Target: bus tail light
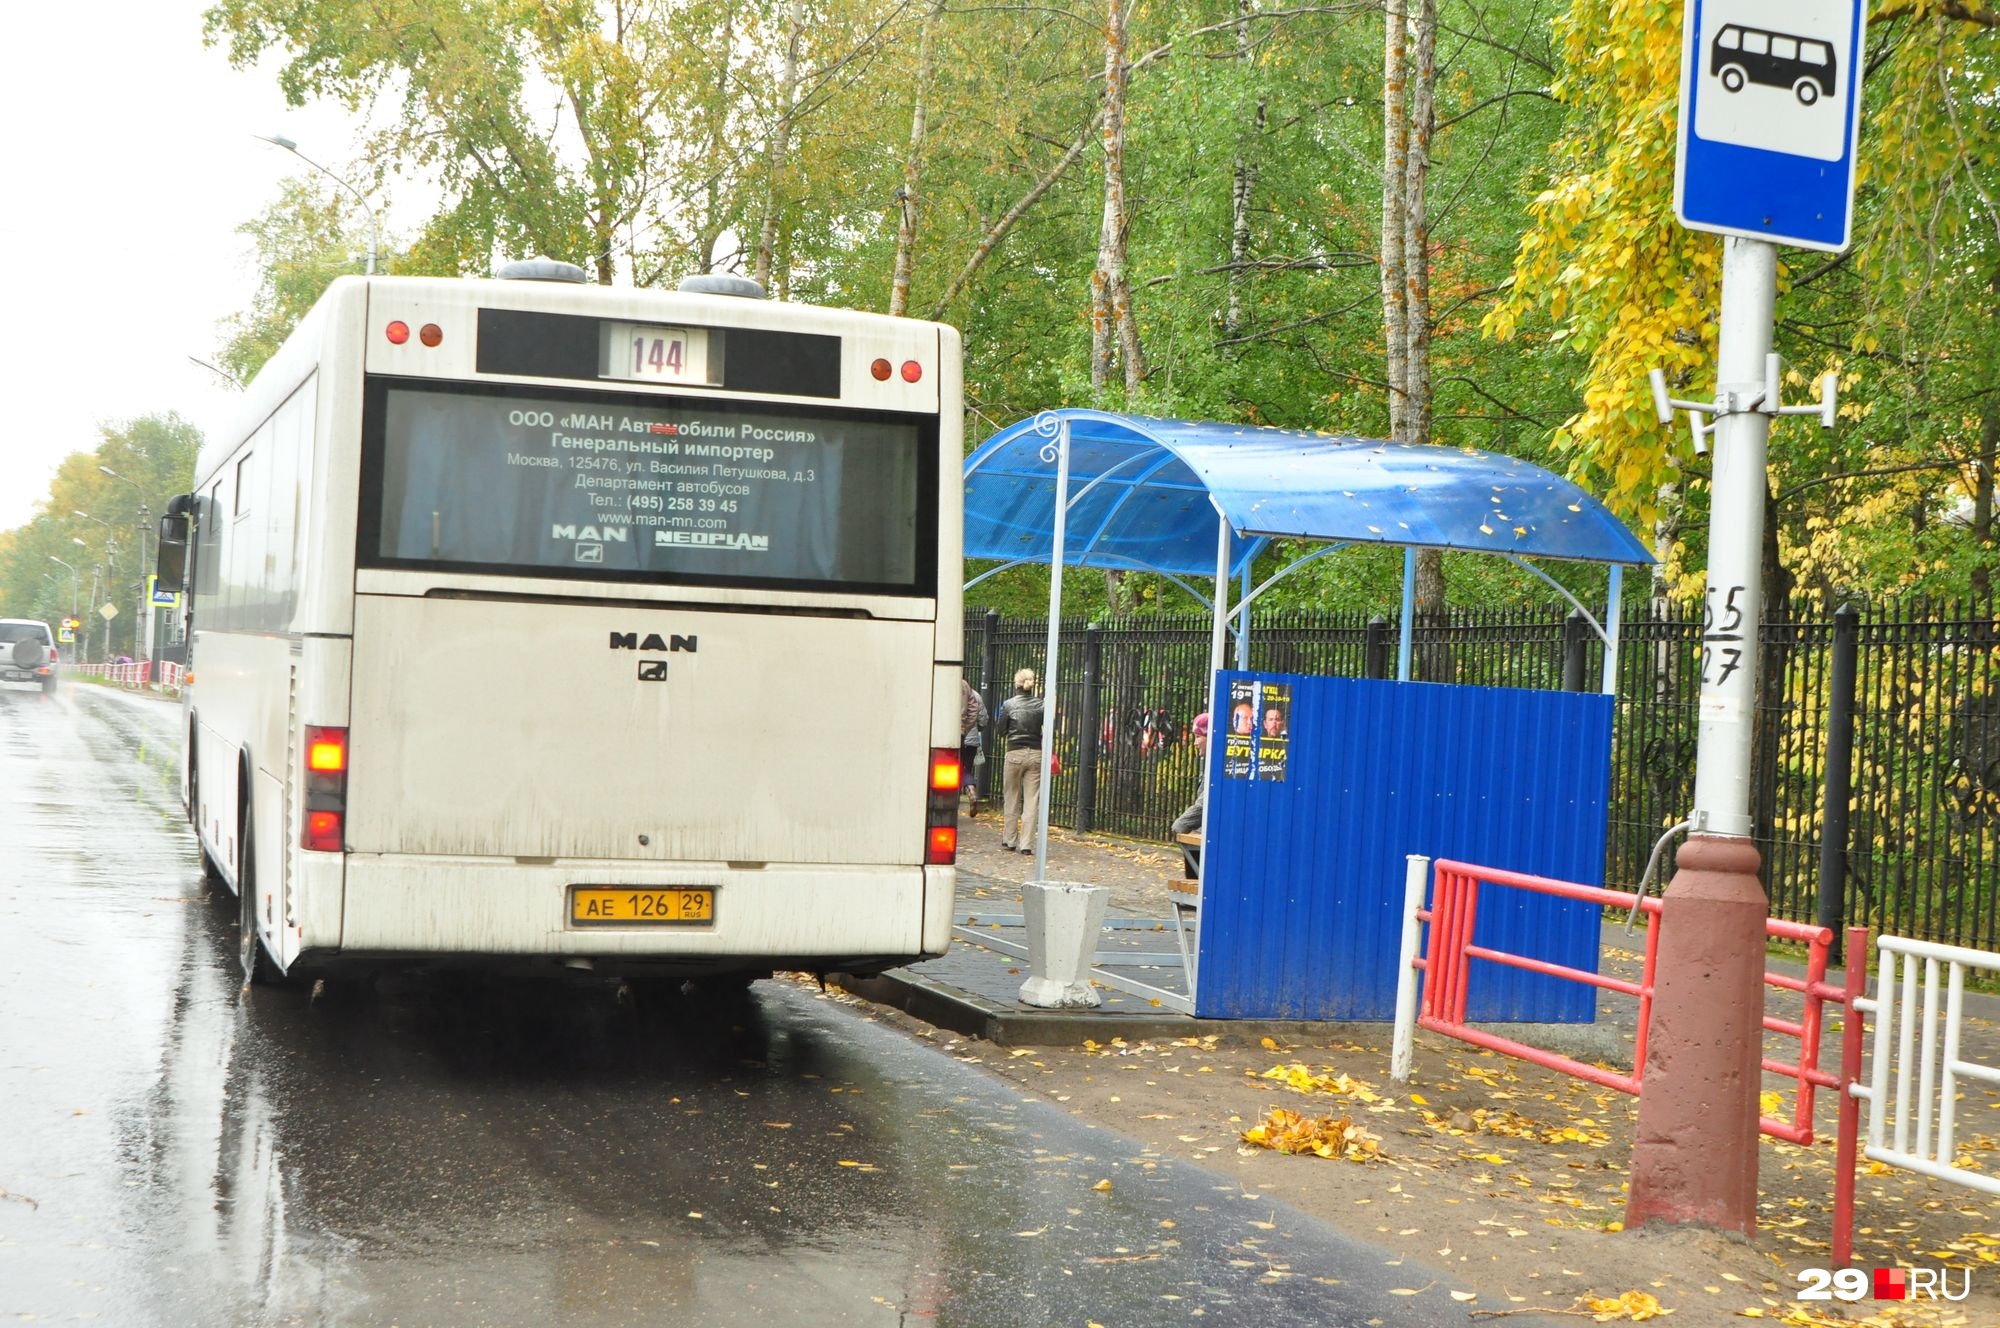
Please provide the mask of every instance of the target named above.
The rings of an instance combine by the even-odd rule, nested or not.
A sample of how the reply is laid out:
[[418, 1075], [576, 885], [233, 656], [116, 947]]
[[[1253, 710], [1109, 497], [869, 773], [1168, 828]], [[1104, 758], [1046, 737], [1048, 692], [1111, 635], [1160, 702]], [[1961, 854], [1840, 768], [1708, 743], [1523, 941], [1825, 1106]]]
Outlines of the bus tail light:
[[928, 865], [955, 865], [957, 829], [954, 825], [932, 827], [929, 832], [927, 860]]
[[960, 751], [952, 748], [933, 748], [931, 752], [928, 798], [926, 861], [927, 865], [954, 865], [956, 859], [958, 806], [962, 774]]
[[302, 845], [307, 850], [326, 852], [341, 852], [344, 846], [344, 815], [341, 811], [323, 810], [309, 810], [306, 816], [305, 829]]
[[344, 821], [348, 752], [348, 730], [342, 727], [306, 726], [304, 736], [305, 813], [301, 844], [306, 851], [341, 852], [344, 848]]

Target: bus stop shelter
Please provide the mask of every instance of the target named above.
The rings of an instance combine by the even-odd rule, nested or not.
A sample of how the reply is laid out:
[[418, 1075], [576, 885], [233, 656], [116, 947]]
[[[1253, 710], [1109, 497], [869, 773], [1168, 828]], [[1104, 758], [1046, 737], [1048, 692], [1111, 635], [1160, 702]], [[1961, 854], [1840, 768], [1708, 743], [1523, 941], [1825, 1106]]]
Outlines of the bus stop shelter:
[[[1410, 680], [1416, 551], [1434, 548], [1504, 557], [1542, 580], [1577, 609], [1604, 643], [1603, 693], [1615, 690], [1622, 568], [1654, 561], [1646, 549], [1603, 504], [1570, 481], [1525, 460], [1468, 447], [1400, 444], [1305, 431], [1066, 409], [1025, 419], [988, 437], [965, 462], [965, 556], [997, 563], [966, 586], [1024, 563], [1139, 571], [1165, 576], [1211, 613], [1210, 711], [1233, 629], [1239, 669], [1245, 664], [1250, 605], [1300, 568], [1349, 544], [1401, 545], [1405, 551], [1396, 677]], [[1601, 619], [1535, 561], [1582, 561], [1609, 565], [1609, 587]], [[1253, 585], [1250, 573], [1259, 556], [1279, 540], [1314, 544]], [[1057, 678], [1062, 577], [1051, 576], [1046, 676]], [[1047, 807], [1051, 783], [1044, 771], [1036, 857], [1036, 878], [1045, 874]]]

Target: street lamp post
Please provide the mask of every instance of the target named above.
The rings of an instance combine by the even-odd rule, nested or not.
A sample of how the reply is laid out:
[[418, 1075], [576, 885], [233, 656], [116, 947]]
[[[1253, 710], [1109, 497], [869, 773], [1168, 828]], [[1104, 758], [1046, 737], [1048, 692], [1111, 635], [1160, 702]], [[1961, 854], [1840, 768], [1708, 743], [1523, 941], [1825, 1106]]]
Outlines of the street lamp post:
[[134, 656], [148, 659], [152, 657], [153, 617], [147, 587], [148, 570], [147, 543], [150, 521], [150, 513], [145, 491], [140, 485], [101, 463], [97, 468], [103, 474], [133, 488], [139, 496], [137, 524], [138, 531], [137, 612], [134, 622]]
[[75, 566], [60, 558], [49, 554], [49, 559], [68, 569], [72, 576], [72, 593], [70, 602], [71, 606], [66, 616], [77, 617], [78, 599], [80, 592], [80, 578], [78, 570]]
[[281, 135], [252, 135], [257, 139], [274, 145], [291, 153], [344, 190], [358, 202], [368, 220], [370, 232], [366, 271], [371, 277], [376, 272], [379, 237], [374, 213], [361, 193], [351, 184], [300, 151], [295, 141]]

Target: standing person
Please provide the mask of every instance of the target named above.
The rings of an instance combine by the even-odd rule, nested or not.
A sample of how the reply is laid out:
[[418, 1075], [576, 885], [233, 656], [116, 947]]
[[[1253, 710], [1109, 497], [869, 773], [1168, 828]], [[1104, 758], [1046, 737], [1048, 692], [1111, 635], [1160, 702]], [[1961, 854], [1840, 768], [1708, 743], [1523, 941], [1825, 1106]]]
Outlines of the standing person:
[[982, 731], [988, 720], [988, 710], [981, 695], [962, 677], [961, 736], [961, 764], [962, 780], [968, 796], [968, 816], [976, 816], [978, 808], [979, 790], [973, 779], [976, 761], [983, 741]]
[[1022, 667], [1014, 677], [1014, 692], [1000, 706], [996, 737], [1005, 741], [1006, 752], [1004, 757], [1002, 848], [1033, 853], [1032, 839], [1039, 807], [1043, 737], [1044, 701], [1035, 691], [1036, 675], [1032, 669]]

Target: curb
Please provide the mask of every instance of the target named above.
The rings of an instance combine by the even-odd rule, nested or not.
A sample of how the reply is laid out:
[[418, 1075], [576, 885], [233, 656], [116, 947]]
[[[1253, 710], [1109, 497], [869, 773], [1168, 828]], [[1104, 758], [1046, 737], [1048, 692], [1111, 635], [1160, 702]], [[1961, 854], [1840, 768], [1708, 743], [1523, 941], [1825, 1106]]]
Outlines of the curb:
[[[1004, 1006], [913, 972], [894, 970], [876, 977], [829, 973], [829, 982], [854, 996], [902, 1011], [914, 1019], [960, 1035], [1012, 1047], [1081, 1047], [1086, 1040], [1105, 1044], [1115, 1037], [1133, 1041], [1216, 1036], [1221, 1045], [1259, 1046], [1264, 1038], [1294, 1042], [1345, 1040], [1388, 1043], [1393, 1025], [1383, 1022], [1201, 1019], [1172, 1013], [1132, 1015], [1086, 1011], [1044, 1011]], [[1507, 1036], [1539, 1039], [1554, 1050], [1586, 1060], [1629, 1061], [1629, 1048], [1621, 1048], [1616, 1030], [1590, 1025], [1543, 1025], [1497, 1024], [1480, 1026]]]

